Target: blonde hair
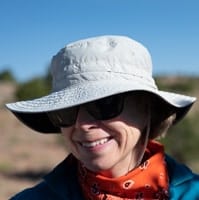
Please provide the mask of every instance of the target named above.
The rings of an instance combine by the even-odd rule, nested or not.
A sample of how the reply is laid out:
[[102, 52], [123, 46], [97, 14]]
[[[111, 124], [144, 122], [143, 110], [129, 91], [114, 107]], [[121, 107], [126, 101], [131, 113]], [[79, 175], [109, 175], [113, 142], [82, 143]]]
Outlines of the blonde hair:
[[165, 102], [161, 99], [160, 98], [155, 96], [156, 95], [150, 95], [150, 106], [151, 112], [150, 110], [151, 116], [151, 125], [150, 130], [149, 139], [153, 139], [158, 138], [165, 137], [169, 128], [172, 126], [175, 121], [176, 117], [176, 111], [175, 107], [174, 107], [169, 104]]
[[163, 121], [156, 124], [153, 124], [150, 129], [149, 138], [149, 139], [162, 138], [166, 136], [168, 129], [172, 126], [174, 121], [175, 121], [176, 117], [176, 114], [173, 114], [171, 115], [165, 119]]

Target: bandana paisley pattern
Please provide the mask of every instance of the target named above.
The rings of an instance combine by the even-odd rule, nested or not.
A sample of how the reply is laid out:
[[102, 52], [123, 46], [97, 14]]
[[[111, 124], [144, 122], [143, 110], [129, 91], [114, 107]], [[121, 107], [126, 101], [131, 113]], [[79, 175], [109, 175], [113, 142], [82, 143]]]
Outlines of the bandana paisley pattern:
[[164, 158], [164, 150], [163, 146], [159, 143], [154, 141], [150, 141], [147, 147], [142, 164], [138, 167], [131, 171], [126, 175], [116, 178], [108, 178], [101, 175], [96, 174], [86, 169], [83, 165], [79, 164], [79, 179], [85, 199], [90, 200], [147, 200], [151, 199], [156, 200], [165, 200], [169, 199], [168, 186], [168, 176], [166, 168], [166, 164]]

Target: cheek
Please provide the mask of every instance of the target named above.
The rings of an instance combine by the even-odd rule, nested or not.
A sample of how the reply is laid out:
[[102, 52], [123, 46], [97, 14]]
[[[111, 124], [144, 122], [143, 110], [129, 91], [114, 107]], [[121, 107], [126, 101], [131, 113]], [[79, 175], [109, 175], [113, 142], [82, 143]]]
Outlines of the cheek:
[[123, 149], [126, 146], [132, 146], [132, 148], [136, 145], [141, 135], [141, 131], [137, 128], [125, 122], [119, 117], [116, 120], [116, 118], [113, 120], [109, 120], [109, 122], [105, 122], [104, 124], [107, 129], [106, 132], [107, 130], [110, 134], [112, 136], [115, 138], [118, 144], [118, 145], [123, 146]]
[[130, 130], [129, 131], [128, 138], [127, 138], [131, 143], [132, 146], [135, 146], [137, 144], [141, 137], [141, 130], [135, 127], [131, 127], [129, 128]]
[[66, 145], [66, 146], [70, 148], [72, 144], [72, 138], [73, 128], [69, 127], [71, 128], [61, 128], [61, 131], [65, 141]]

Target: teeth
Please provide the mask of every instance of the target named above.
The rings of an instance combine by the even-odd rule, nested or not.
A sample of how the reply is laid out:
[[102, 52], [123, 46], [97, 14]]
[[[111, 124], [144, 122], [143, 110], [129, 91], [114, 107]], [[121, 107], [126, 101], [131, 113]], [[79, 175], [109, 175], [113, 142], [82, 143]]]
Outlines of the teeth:
[[108, 141], [108, 138], [106, 138], [92, 142], [86, 142], [82, 143], [82, 146], [87, 147], [93, 147], [104, 144], [105, 143]]

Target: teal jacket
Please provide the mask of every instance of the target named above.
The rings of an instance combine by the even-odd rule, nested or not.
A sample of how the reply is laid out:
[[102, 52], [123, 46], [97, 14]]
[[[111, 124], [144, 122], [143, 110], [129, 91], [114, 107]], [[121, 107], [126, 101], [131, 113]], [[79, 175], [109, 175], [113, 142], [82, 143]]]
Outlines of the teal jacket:
[[[84, 200], [80, 187], [78, 183], [77, 174], [77, 162], [74, 157], [70, 155], [51, 172], [46, 176], [45, 176], [43, 181], [37, 185], [32, 188], [24, 190], [9, 200]], [[170, 198], [168, 199], [175, 200], [199, 200], [199, 176], [192, 173], [190, 169], [185, 166], [178, 163], [170, 157], [166, 155], [166, 161], [168, 168], [170, 183], [169, 189], [170, 193]]]

